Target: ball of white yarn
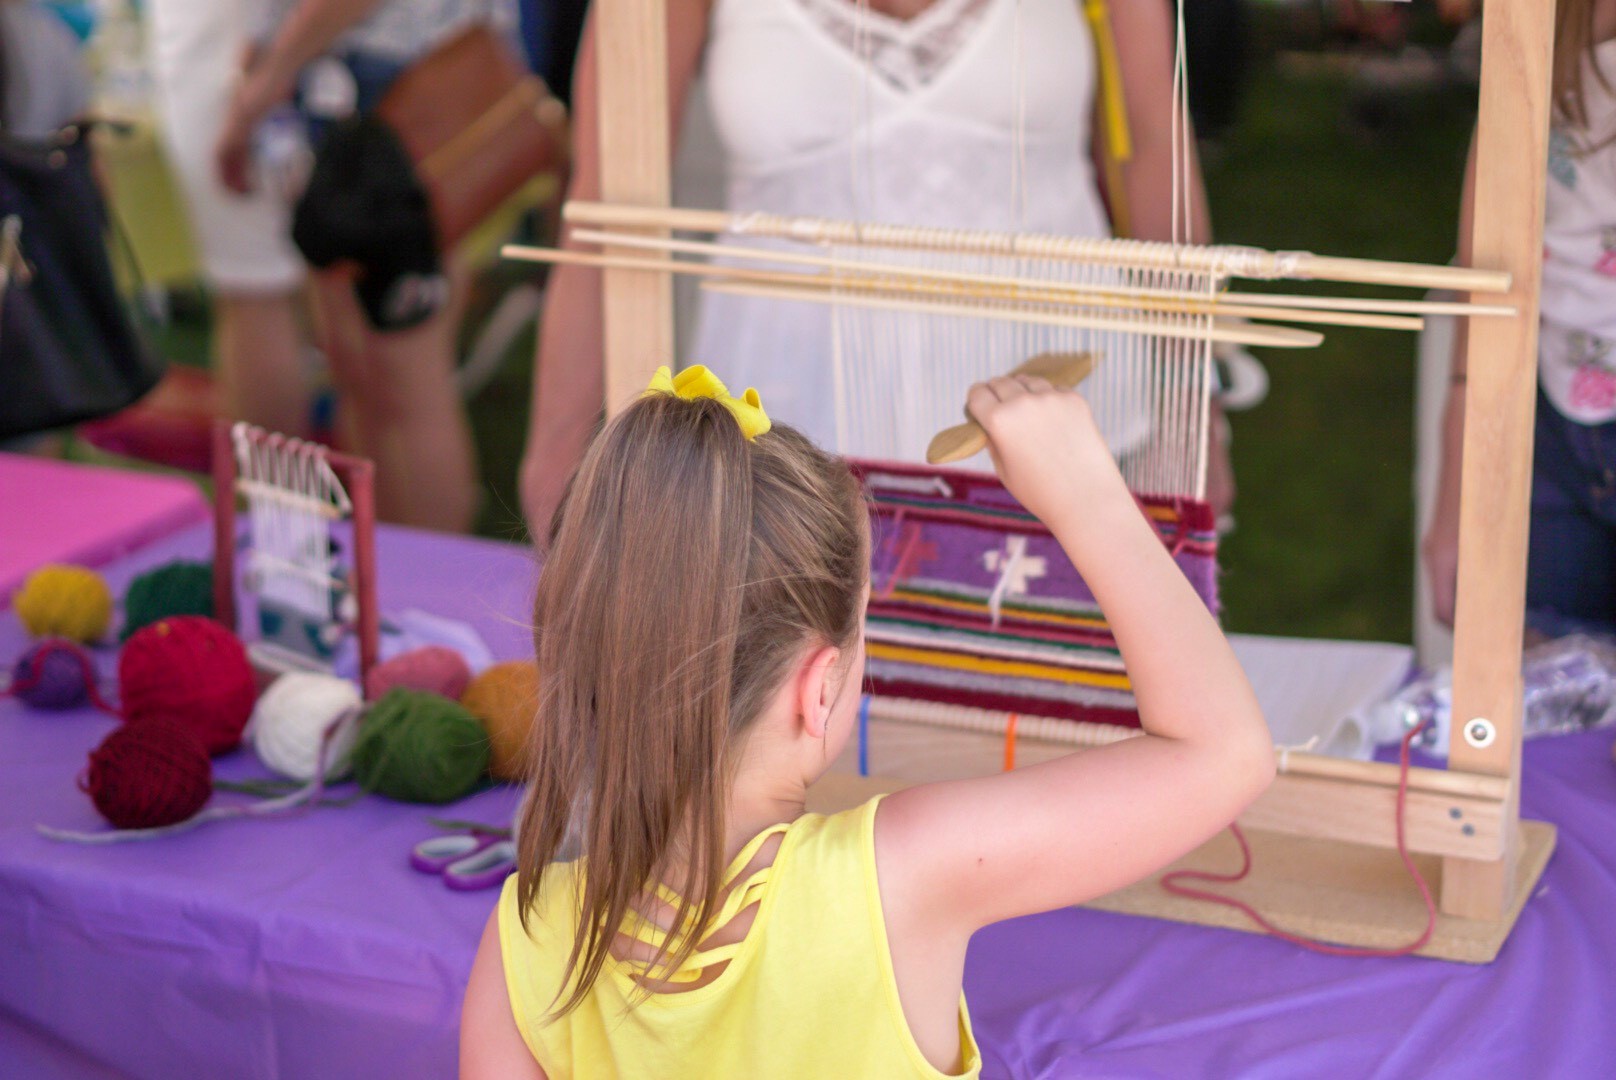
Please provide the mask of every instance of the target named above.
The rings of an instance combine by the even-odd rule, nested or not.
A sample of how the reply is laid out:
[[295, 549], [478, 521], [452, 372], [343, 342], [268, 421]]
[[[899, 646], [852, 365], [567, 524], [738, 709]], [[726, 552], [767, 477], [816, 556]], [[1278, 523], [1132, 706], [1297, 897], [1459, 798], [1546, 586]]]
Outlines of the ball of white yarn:
[[[354, 683], [327, 674], [295, 672], [278, 677], [258, 699], [247, 734], [263, 764], [279, 774], [301, 782], [314, 778], [325, 732], [338, 718], [361, 704], [360, 692]], [[326, 779], [334, 780], [346, 775], [358, 725], [355, 718], [348, 719], [334, 735], [326, 750]]]

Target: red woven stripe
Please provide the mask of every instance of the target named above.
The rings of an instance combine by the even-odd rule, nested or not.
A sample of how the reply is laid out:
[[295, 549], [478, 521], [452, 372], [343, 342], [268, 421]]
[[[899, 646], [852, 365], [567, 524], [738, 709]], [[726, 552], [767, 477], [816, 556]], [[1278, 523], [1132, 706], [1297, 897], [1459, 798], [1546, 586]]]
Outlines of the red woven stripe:
[[896, 679], [881, 679], [872, 677], [868, 680], [874, 695], [896, 698], [907, 698], [1009, 713], [1102, 723], [1132, 728], [1141, 727], [1137, 710], [1107, 708], [1012, 694], [943, 687]]

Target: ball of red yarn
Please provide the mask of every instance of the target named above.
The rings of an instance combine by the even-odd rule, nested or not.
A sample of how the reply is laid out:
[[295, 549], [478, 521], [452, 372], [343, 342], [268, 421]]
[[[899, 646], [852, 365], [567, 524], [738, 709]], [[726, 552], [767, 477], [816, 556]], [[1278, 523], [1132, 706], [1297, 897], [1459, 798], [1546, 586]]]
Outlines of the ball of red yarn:
[[167, 720], [150, 720], [138, 725], [122, 724], [90, 753], [88, 767], [79, 785], [90, 796], [98, 811], [114, 826], [123, 829], [151, 828], [180, 823], [198, 812], [212, 794], [211, 760], [197, 737], [182, 726]]
[[428, 645], [404, 652], [373, 667], [364, 680], [367, 700], [378, 700], [391, 690], [401, 688], [432, 693], [457, 701], [465, 692], [473, 676], [465, 659], [453, 649], [439, 645]]
[[255, 679], [242, 642], [221, 624], [202, 616], [178, 616], [160, 620], [136, 632], [124, 645], [118, 662], [122, 712], [132, 726], [156, 719], [168, 719], [193, 732], [210, 755], [237, 747], [258, 695]]

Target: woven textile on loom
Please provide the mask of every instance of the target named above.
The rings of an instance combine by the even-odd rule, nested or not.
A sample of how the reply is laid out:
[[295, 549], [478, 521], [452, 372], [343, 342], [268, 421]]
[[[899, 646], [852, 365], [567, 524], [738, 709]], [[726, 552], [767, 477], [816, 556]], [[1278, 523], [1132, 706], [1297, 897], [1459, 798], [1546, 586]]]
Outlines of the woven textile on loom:
[[[872, 531], [871, 599], [867, 619], [868, 676], [873, 694], [1022, 714], [1138, 726], [1136, 706], [1115, 640], [1093, 596], [1052, 534], [991, 475], [925, 466], [855, 461], [853, 465], [869, 497]], [[1207, 503], [1179, 497], [1141, 496], [1140, 506], [1196, 591], [1215, 614], [1218, 610], [1215, 518]]]

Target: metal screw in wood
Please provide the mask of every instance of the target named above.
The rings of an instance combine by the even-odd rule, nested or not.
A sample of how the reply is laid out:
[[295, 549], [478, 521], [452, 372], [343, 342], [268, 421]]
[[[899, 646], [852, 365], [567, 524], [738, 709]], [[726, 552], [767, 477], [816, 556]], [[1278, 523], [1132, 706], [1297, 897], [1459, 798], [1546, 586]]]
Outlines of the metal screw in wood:
[[1479, 717], [1473, 719], [1466, 724], [1464, 730], [1464, 738], [1471, 747], [1478, 749], [1482, 749], [1492, 744], [1497, 734], [1494, 724], [1489, 720]]

